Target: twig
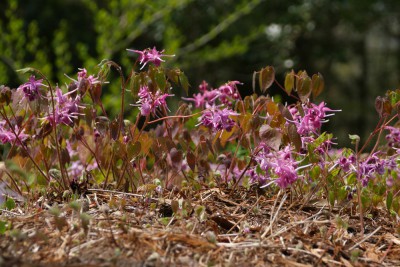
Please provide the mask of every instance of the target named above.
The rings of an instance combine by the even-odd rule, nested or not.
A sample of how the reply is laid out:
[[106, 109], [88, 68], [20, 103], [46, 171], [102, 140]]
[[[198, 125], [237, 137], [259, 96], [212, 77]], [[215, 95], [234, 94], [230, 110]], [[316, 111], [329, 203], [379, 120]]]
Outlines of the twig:
[[[87, 191], [98, 192], [108, 193], [119, 194], [129, 196], [139, 197], [144, 198], [148, 198], [147, 196], [133, 193], [130, 193], [118, 191], [113, 190], [99, 189], [87, 189]], [[149, 198], [152, 200], [158, 201], [161, 199], [157, 198]]]
[[[278, 215], [280, 210], [282, 207], [287, 197], [287, 196], [286, 192], [285, 195], [282, 197], [281, 202], [276, 212], [275, 213], [274, 217], [270, 220], [270, 224], [266, 230], [264, 232], [261, 237], [261, 238], [265, 238], [265, 237], [270, 230], [272, 231], [273, 224], [275, 221]], [[272, 209], [271, 216], [273, 212], [273, 210]], [[279, 197], [279, 193], [277, 198], [278, 199]], [[274, 208], [276, 203], [275, 201]]]
[[242, 221], [251, 213], [249, 212], [252, 212], [254, 207], [256, 206], [261, 198], [260, 196], [255, 203], [254, 203], [243, 217], [231, 227], [227, 233], [228, 234]]
[[365, 241], [371, 237], [382, 228], [381, 227], [380, 225], [378, 228], [366, 236], [360, 241], [358, 242], [350, 248], [349, 249], [350, 251], [357, 247]]

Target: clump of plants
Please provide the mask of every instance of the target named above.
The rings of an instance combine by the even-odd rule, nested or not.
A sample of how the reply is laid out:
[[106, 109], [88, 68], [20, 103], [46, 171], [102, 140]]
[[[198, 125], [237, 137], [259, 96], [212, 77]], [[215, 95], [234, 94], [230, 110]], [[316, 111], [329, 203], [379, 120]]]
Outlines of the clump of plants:
[[[316, 103], [312, 101], [325, 88], [322, 74], [310, 75], [305, 71], [287, 73], [283, 85], [276, 81], [274, 67], [268, 66], [254, 73], [253, 91], [261, 92], [242, 98], [237, 87], [250, 87], [234, 80], [215, 87], [204, 81], [193, 96], [183, 97], [173, 115], [168, 104], [174, 93], [182, 90], [188, 95], [189, 83], [182, 70], [165, 68], [162, 63], [170, 56], [153, 48], [142, 51], [128, 50], [137, 58], [127, 78], [119, 65], [111, 61], [100, 62], [98, 74], [91, 74], [81, 68], [67, 85], [54, 85], [38, 70], [28, 68], [19, 71], [30, 74], [28, 81], [17, 88], [0, 87], [0, 141], [3, 146], [3, 160], [5, 164], [0, 177], [0, 204], [12, 208], [9, 199], [32, 199], [42, 196], [59, 201], [67, 199], [71, 194], [82, 195], [89, 189], [109, 189], [134, 193], [144, 189], [152, 194], [184, 190], [187, 197], [203, 188], [224, 187], [233, 192], [239, 185], [246, 188], [255, 185], [276, 194], [281, 190], [303, 205], [315, 199], [326, 199], [331, 207], [347, 204], [360, 213], [361, 225], [365, 211], [374, 207], [385, 206], [390, 216], [397, 217], [400, 211], [399, 176], [400, 129], [397, 125], [400, 108], [400, 90], [388, 91], [385, 96], [376, 98], [375, 108], [381, 117], [369, 139], [363, 144], [357, 135], [349, 135], [355, 147], [338, 149], [333, 135], [320, 129], [337, 111], [324, 102]], [[119, 116], [113, 118], [108, 116], [101, 99], [103, 87], [109, 82], [110, 71], [117, 71], [121, 88]], [[275, 82], [293, 100], [293, 104], [280, 103], [268, 95], [268, 89]], [[375, 145], [368, 153], [365, 147], [374, 141]], [[126, 94], [131, 94], [132, 103], [126, 104]]]

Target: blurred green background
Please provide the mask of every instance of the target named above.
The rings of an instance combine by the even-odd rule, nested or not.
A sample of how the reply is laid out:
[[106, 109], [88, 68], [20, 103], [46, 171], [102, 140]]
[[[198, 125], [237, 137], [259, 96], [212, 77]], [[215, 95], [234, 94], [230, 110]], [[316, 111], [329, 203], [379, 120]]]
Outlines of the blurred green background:
[[[29, 66], [39, 68], [55, 82], [63, 85], [67, 80], [64, 73], [74, 77], [78, 67], [84, 67], [97, 73], [96, 66], [102, 59], [111, 59], [121, 64], [127, 74], [136, 57], [127, 54], [126, 48], [141, 50], [155, 46], [177, 56], [167, 62], [167, 67], [179, 67], [188, 76], [193, 93], [203, 79], [215, 87], [229, 80], [239, 80], [245, 84], [239, 88], [244, 95], [252, 92], [252, 72], [268, 65], [273, 65], [282, 82], [287, 71], [305, 69], [310, 75], [319, 72], [324, 75], [326, 86], [325, 91], [315, 102], [326, 101], [329, 107], [344, 110], [332, 118], [327, 130], [333, 132], [341, 146], [349, 144], [347, 134], [358, 133], [364, 141], [377, 122], [377, 117], [374, 107], [375, 96], [384, 94], [386, 90], [398, 88], [400, 83], [400, 1], [388, 0], [295, 0], [291, 1], [271, 0], [220, 0], [216, 1], [198, 0], [39, 0], [33, 1], [13, 0], [0, 0], [0, 83], [15, 87], [27, 79], [14, 71]], [[105, 101], [109, 111], [118, 110], [120, 91], [117, 78], [107, 88]], [[268, 92], [272, 95], [283, 93], [275, 87]]]

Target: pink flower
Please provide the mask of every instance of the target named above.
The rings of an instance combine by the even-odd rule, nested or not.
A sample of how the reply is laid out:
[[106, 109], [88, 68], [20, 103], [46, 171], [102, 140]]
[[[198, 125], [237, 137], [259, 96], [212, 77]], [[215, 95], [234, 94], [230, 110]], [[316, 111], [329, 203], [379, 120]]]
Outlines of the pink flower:
[[52, 112], [52, 107], [49, 107], [51, 113], [43, 119], [47, 121], [52, 125], [56, 124], [57, 125], [59, 124], [72, 125], [74, 121], [80, 113], [79, 112], [80, 97], [78, 94], [73, 100], [69, 95], [76, 91], [69, 92], [65, 94], [63, 94], [61, 89], [57, 87], [56, 89], [55, 104], [55, 116]]
[[396, 128], [391, 126], [386, 126], [385, 129], [388, 130], [389, 130], [389, 134], [385, 135], [387, 136], [385, 137], [388, 142], [388, 146], [390, 147], [394, 147], [399, 148], [400, 146], [400, 128]]
[[235, 124], [235, 122], [229, 117], [231, 116], [238, 115], [238, 114], [227, 108], [221, 110], [217, 107], [216, 106], [212, 106], [202, 112], [202, 116], [199, 119], [200, 123], [198, 124], [201, 124], [215, 131], [225, 130], [229, 132], [229, 130], [230, 132]]
[[309, 105], [303, 104], [302, 109], [303, 107], [304, 115], [302, 117], [296, 107], [293, 107], [289, 109], [294, 119], [293, 123], [294, 122], [297, 128], [298, 133], [303, 136], [308, 136], [314, 134], [318, 134], [323, 123], [328, 121], [326, 118], [334, 114], [327, 114], [327, 112], [336, 112], [341, 110], [332, 110], [326, 107], [325, 102], [321, 102], [318, 106], [310, 102]]
[[175, 55], [163, 55], [164, 50], [160, 51], [156, 50], [156, 49], [154, 46], [152, 49], [148, 48], [142, 51], [138, 50], [133, 50], [127, 49], [127, 51], [128, 51], [140, 54], [139, 55], [139, 63], [143, 66], [139, 69], [143, 69], [148, 62], [152, 62], [155, 66], [159, 66], [161, 63], [162, 62], [166, 62], [160, 57], [165, 57], [165, 56], [169, 57], [173, 57]]
[[240, 99], [240, 95], [237, 89], [236, 85], [239, 84], [243, 84], [238, 81], [231, 81], [219, 87], [218, 90], [220, 92], [220, 96], [219, 99], [221, 102], [222, 103], [226, 105], [231, 105], [232, 101], [235, 101]]
[[24, 97], [28, 99], [29, 101], [33, 101], [39, 98], [40, 96], [40, 88], [45, 85], [42, 84], [42, 79], [37, 80], [36, 81], [35, 76], [31, 76], [28, 82], [21, 85], [16, 89], [19, 90], [23, 91], [24, 95]]
[[271, 183], [275, 183], [277, 185], [281, 188], [285, 188], [297, 181], [299, 177], [297, 173], [299, 169], [303, 169], [309, 165], [297, 167], [298, 163], [294, 160], [292, 154], [293, 154], [291, 146], [285, 146], [282, 150], [276, 151], [272, 150], [265, 143], [261, 143], [258, 147], [259, 152], [255, 158], [254, 158], [257, 165], [250, 169], [246, 174], [249, 175], [251, 182], [257, 182], [261, 185], [265, 185], [268, 180], [272, 180]]
[[193, 95], [193, 98], [182, 98], [185, 100], [194, 102], [196, 108], [203, 108], [206, 104], [210, 105], [214, 105], [218, 99], [221, 103], [228, 106], [232, 106], [232, 102], [240, 99], [240, 95], [237, 89], [236, 85], [241, 83], [237, 81], [232, 81], [225, 84], [219, 87], [218, 89], [208, 90], [208, 85], [204, 80], [199, 86], [200, 93]]
[[139, 99], [137, 103], [139, 106], [140, 111], [142, 116], [147, 116], [151, 114], [156, 115], [156, 110], [159, 108], [165, 108], [167, 111], [168, 109], [166, 101], [166, 98], [170, 96], [174, 96], [171, 94], [164, 94], [159, 90], [154, 94], [150, 92], [148, 87], [146, 86], [142, 86], [139, 91], [138, 95]]
[[19, 138], [19, 140], [23, 142], [29, 138], [29, 135], [28, 135], [24, 133], [24, 129], [21, 130], [17, 127], [19, 126], [15, 126], [14, 130], [18, 137], [18, 138], [18, 140], [13, 131], [7, 129], [5, 125], [6, 125], [5, 121], [0, 121], [0, 142], [3, 144], [10, 143], [14, 143], [16, 140], [16, 144], [19, 145], [21, 145], [19, 141], [18, 141]]

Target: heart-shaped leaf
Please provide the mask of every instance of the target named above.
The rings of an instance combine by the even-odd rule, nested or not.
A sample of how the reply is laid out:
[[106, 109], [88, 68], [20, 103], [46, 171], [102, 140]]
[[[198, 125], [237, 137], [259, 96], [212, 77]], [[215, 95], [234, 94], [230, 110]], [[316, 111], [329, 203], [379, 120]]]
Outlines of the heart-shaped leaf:
[[265, 93], [268, 88], [272, 85], [275, 79], [275, 71], [273, 67], [271, 66], [267, 66], [260, 71], [259, 80], [259, 84], [262, 92]]

